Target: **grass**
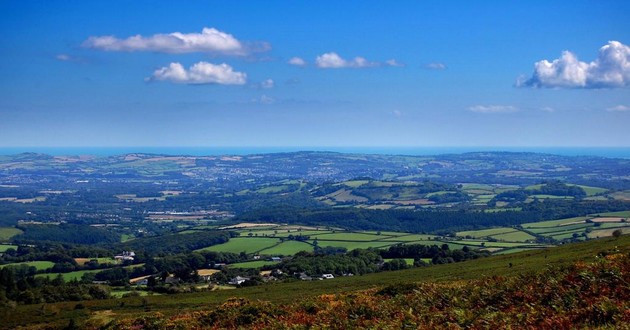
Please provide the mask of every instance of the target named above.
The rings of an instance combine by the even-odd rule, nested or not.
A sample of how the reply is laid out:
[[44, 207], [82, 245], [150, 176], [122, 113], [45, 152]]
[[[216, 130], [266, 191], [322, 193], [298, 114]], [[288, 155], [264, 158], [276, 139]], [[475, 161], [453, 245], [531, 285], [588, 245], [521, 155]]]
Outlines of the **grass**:
[[[404, 258], [405, 262], [410, 266], [413, 266], [414, 262], [414, 259], [412, 258]], [[388, 262], [393, 260], [395, 259], [390, 258], [386, 258], [382, 260], [385, 262]], [[423, 259], [425, 262], [430, 263], [432, 259], [425, 259], [427, 258]]]
[[480, 230], [468, 231], [459, 232], [458, 231], [457, 236], [462, 237], [470, 236], [476, 238], [486, 237], [501, 234], [512, 232], [516, 231], [515, 230], [514, 228], [504, 227], [500, 227], [502, 228], [496, 228]]
[[198, 251], [204, 251], [227, 252], [238, 253], [243, 252], [250, 253], [255, 253], [264, 249], [266, 249], [280, 243], [280, 240], [276, 238], [271, 238], [251, 237], [253, 238], [245, 237], [239, 237], [231, 239], [225, 243], [204, 248], [197, 250]]
[[3, 253], [7, 251], [8, 249], [12, 249], [17, 250], [18, 246], [16, 245], [4, 244], [0, 244], [0, 253]]
[[577, 217], [546, 221], [529, 223], [522, 224], [522, 227], [527, 229], [532, 228], [538, 228], [555, 227], [557, 226], [575, 222], [580, 222], [591, 218], [593, 217], [582, 216], [584, 217]]
[[362, 233], [352, 232], [336, 232], [338, 233], [333, 233], [317, 235], [316, 238], [319, 240], [333, 240], [356, 241], [373, 241], [381, 239], [387, 238], [387, 236], [381, 235], [375, 235]]
[[257, 260], [259, 261], [252, 261], [239, 263], [231, 264], [230, 263], [229, 267], [234, 268], [260, 268], [264, 266], [276, 264], [278, 262], [262, 260]]
[[598, 216], [602, 216], [602, 217], [606, 216], [619, 217], [630, 217], [630, 211], [621, 211], [617, 212], [610, 212], [598, 214]]
[[301, 251], [313, 251], [313, 246], [309, 244], [303, 242], [297, 241], [286, 241], [280, 244], [263, 250], [259, 252], [260, 254], [277, 256], [278, 255], [287, 256], [295, 254]]
[[0, 242], [6, 242], [10, 240], [13, 237], [22, 233], [23, 233], [23, 231], [19, 229], [12, 227], [0, 227]]
[[390, 285], [423, 282], [449, 282], [463, 280], [488, 278], [494, 276], [511, 277], [530, 273], [537, 273], [547, 268], [573, 265], [577, 261], [594, 262], [599, 252], [615, 249], [619, 249], [621, 253], [630, 253], [630, 236], [626, 235], [618, 239], [610, 238], [565, 245], [548, 249], [540, 249], [507, 254], [452, 264], [416, 268], [392, 272], [386, 272], [349, 277], [339, 277], [330, 281], [296, 282], [272, 284], [238, 289], [162, 296], [132, 297], [113, 300], [82, 301], [83, 309], [74, 309], [78, 302], [71, 302], [51, 304], [18, 305], [3, 316], [3, 328], [17, 328], [21, 326], [38, 327], [66, 327], [70, 319], [80, 321], [101, 313], [107, 313], [110, 318], [138, 317], [159, 311], [167, 316], [200, 308], [206, 309], [223, 303], [230, 297], [244, 298], [255, 301], [260, 300], [283, 304], [290, 304], [315, 296], [362, 290]]
[[338, 247], [345, 248], [349, 251], [356, 249], [381, 248], [396, 244], [396, 242], [377, 241], [373, 242], [367, 242], [345, 241], [332, 241], [318, 240], [318, 246], [323, 247]]
[[517, 230], [518, 231], [506, 232], [508, 233], [499, 234], [491, 236], [493, 238], [500, 240], [514, 242], [524, 242], [528, 240], [533, 240], [536, 238], [535, 237], [525, 232]]
[[30, 262], [9, 263], [11, 264], [0, 265], [0, 268], [4, 267], [8, 267], [24, 265], [31, 267], [35, 267], [38, 271], [40, 270], [44, 270], [52, 268], [54, 265], [54, 263], [49, 261], [29, 261]]
[[100, 269], [96, 270], [84, 270], [65, 273], [55, 273], [37, 274], [36, 277], [47, 277], [51, 280], [55, 278], [60, 274], [64, 280], [64, 281], [68, 282], [74, 280], [81, 280], [82, 276], [87, 273], [96, 273], [103, 270], [104, 269]]
[[110, 264], [115, 265], [119, 263], [120, 262], [110, 257], [100, 257], [98, 258], [74, 258], [77, 263], [77, 264], [82, 265], [92, 260], [96, 260], [100, 264]]

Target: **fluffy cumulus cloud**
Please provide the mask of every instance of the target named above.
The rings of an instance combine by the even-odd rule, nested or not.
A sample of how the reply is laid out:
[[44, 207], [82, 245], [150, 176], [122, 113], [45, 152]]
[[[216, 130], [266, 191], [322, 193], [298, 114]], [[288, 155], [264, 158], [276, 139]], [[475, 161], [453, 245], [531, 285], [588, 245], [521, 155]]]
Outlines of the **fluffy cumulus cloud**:
[[477, 105], [475, 106], [469, 107], [468, 109], [473, 112], [486, 114], [501, 113], [508, 113], [517, 112], [518, 108], [514, 106], [508, 105]]
[[300, 66], [302, 67], [307, 65], [305, 64], [307, 64], [305, 60], [299, 57], [292, 57], [292, 58], [288, 60], [288, 64], [296, 66]]
[[616, 105], [618, 106], [611, 107], [606, 109], [607, 111], [612, 112], [623, 112], [630, 111], [630, 106], [620, 105]]
[[610, 41], [600, 49], [597, 58], [593, 61], [588, 63], [580, 61], [577, 56], [569, 51], [563, 51], [561, 57], [550, 62], [546, 60], [538, 61], [535, 65], [534, 72], [531, 78], [518, 81], [516, 86], [527, 87], [570, 88], [617, 88], [630, 86], [630, 47], [617, 41]]
[[247, 45], [240, 41], [230, 34], [218, 30], [214, 28], [203, 28], [202, 33], [183, 33], [177, 32], [166, 34], [157, 34], [150, 36], [135, 35], [124, 39], [119, 39], [113, 36], [92, 36], [82, 43], [83, 47], [107, 51], [124, 51], [128, 52], [143, 51], [148, 51], [166, 53], [187, 53], [200, 52], [230, 55], [246, 55], [253, 51], [264, 51], [270, 48], [267, 43], [262, 43], [255, 45]]
[[361, 68], [376, 67], [385, 65], [390, 66], [400, 66], [402, 65], [393, 59], [389, 60], [384, 63], [368, 61], [368, 60], [362, 57], [356, 57], [350, 60], [346, 60], [334, 52], [329, 52], [316, 57], [315, 63], [318, 68]]
[[214, 64], [202, 61], [193, 65], [187, 70], [179, 63], [170, 63], [170, 65], [154, 71], [152, 75], [145, 80], [150, 81], [166, 81], [183, 84], [210, 84], [233, 85], [242, 85], [246, 83], [247, 78], [245, 73], [235, 72], [232, 67], [226, 64]]

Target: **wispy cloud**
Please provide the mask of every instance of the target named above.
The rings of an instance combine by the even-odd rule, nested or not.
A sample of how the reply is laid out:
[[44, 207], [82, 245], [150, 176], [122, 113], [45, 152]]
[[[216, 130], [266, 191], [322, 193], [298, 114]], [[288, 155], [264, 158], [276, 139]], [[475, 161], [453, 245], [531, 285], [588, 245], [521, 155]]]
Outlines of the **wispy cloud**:
[[617, 41], [609, 41], [607, 44], [600, 48], [597, 59], [589, 63], [579, 61], [576, 55], [569, 51], [563, 51], [561, 57], [550, 62], [545, 59], [534, 64], [534, 74], [528, 79], [519, 79], [516, 85], [520, 87], [574, 88], [613, 88], [626, 87], [630, 85], [630, 47]]
[[435, 63], [430, 63], [425, 65], [426, 70], [427, 69], [434, 70], [446, 70], [447, 68], [447, 66], [445, 64], [437, 62], [433, 62]]
[[332, 69], [345, 68], [365, 68], [383, 66], [403, 66], [393, 58], [383, 63], [379, 62], [369, 61], [363, 57], [357, 56], [350, 60], [346, 60], [334, 52], [329, 52], [316, 57], [315, 63], [318, 68]]
[[84, 59], [74, 56], [67, 54], [59, 54], [54, 56], [54, 58], [59, 61], [66, 62], [84, 62]]
[[394, 59], [390, 59], [390, 60], [385, 61], [385, 65], [389, 66], [398, 67], [402, 67], [406, 66], [402, 63], [401, 63]]
[[519, 110], [517, 107], [509, 105], [475, 105], [477, 106], [472, 106], [467, 109], [473, 112], [486, 114], [503, 113], [511, 113], [516, 112]]
[[612, 112], [621, 112], [630, 111], [630, 106], [620, 105], [616, 105], [618, 106], [611, 107], [606, 109], [607, 111]]
[[268, 105], [276, 103], [276, 99], [272, 97], [265, 95], [261, 95], [261, 96], [257, 98], [251, 99], [250, 103], [266, 105]]
[[150, 77], [146, 78], [147, 81], [165, 81], [183, 84], [209, 84], [232, 85], [242, 85], [246, 83], [247, 76], [245, 73], [235, 72], [231, 66], [226, 64], [214, 64], [202, 61], [193, 65], [187, 70], [179, 63], [172, 63], [167, 67], [163, 67], [155, 71]]
[[540, 108], [541, 111], [548, 112], [548, 113], [555, 112], [555, 109], [553, 107], [549, 107], [548, 106]]
[[287, 63], [291, 65], [298, 66], [302, 67], [307, 65], [306, 61], [303, 59], [299, 57], [293, 57], [289, 59]]
[[150, 36], [135, 35], [124, 39], [120, 39], [113, 36], [91, 36], [82, 43], [82, 47], [108, 51], [134, 52], [147, 51], [165, 53], [193, 53], [197, 52], [227, 55], [248, 55], [253, 52], [266, 51], [270, 49], [270, 44], [265, 42], [259, 43], [245, 43], [238, 40], [232, 35], [218, 30], [214, 28], [203, 28], [202, 33], [185, 33], [175, 32], [167, 34], [157, 34]]

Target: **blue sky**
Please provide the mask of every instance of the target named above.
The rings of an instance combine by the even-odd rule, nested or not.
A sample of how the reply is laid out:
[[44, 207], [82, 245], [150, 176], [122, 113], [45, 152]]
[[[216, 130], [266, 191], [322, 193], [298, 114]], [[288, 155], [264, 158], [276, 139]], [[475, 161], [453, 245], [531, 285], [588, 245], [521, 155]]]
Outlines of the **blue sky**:
[[0, 147], [31, 146], [505, 146], [630, 146], [630, 1], [475, 1], [172, 1], [16, 1], [0, 0]]

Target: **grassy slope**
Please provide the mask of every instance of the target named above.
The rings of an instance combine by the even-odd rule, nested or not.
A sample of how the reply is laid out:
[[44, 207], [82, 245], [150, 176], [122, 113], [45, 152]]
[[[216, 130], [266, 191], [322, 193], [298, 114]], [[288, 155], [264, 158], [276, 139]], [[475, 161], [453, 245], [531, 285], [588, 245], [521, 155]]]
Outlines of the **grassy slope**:
[[547, 267], [569, 265], [579, 260], [593, 261], [598, 252], [618, 248], [625, 253], [630, 253], [630, 236], [626, 235], [618, 239], [609, 238], [573, 244], [547, 249], [497, 256], [461, 263], [391, 272], [377, 273], [363, 276], [343, 277], [327, 281], [280, 283], [239, 289], [176, 295], [127, 298], [112, 300], [80, 302], [87, 308], [75, 310], [76, 302], [49, 304], [44, 308], [54, 312], [42, 311], [42, 305], [17, 306], [12, 312], [1, 316], [5, 321], [0, 327], [13, 328], [21, 324], [32, 324], [67, 325], [71, 318], [84, 318], [93, 316], [106, 311], [110, 318], [119, 317], [138, 316], [144, 314], [145, 310], [158, 311], [168, 315], [191, 309], [206, 308], [223, 302], [230, 297], [242, 297], [252, 300], [263, 300], [278, 303], [291, 303], [309, 296], [316, 296], [321, 294], [353, 291], [385, 286], [397, 283], [407, 283], [427, 281], [448, 281], [464, 279], [480, 279], [492, 276], [514, 276], [519, 274], [537, 272]]

